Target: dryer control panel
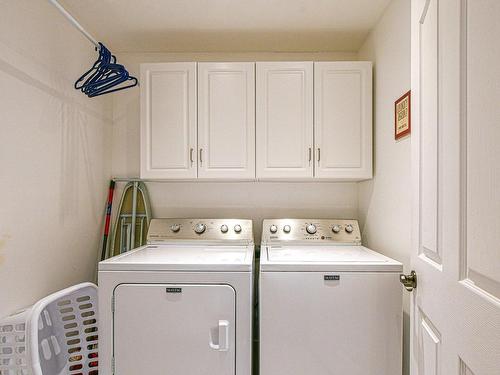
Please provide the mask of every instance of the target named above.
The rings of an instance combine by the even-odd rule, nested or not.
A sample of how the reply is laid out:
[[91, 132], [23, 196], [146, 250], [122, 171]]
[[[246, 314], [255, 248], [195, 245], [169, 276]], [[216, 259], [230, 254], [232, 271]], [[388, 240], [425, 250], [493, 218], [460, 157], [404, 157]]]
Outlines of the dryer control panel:
[[358, 221], [349, 219], [265, 219], [263, 223], [262, 238], [263, 242], [287, 241], [327, 243], [353, 245], [361, 245], [361, 236]]
[[235, 240], [253, 242], [253, 236], [252, 221], [244, 219], [185, 219], [164, 218], [160, 219], [152, 219], [149, 228], [147, 239], [148, 244], [174, 240], [184, 240], [188, 241], [197, 240], [233, 241]]

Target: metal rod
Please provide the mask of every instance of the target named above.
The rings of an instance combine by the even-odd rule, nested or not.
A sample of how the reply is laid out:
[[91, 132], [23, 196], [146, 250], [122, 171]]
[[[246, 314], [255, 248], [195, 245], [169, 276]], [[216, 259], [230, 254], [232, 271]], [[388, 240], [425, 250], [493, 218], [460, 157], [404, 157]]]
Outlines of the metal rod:
[[88, 33], [72, 15], [65, 9], [59, 3], [57, 0], [47, 0], [58, 9], [75, 27], [77, 29], [93, 44], [95, 45], [95, 47], [99, 49], [99, 44], [97, 40]]
[[[112, 178], [112, 180], [118, 183], [128, 182], [132, 182], [157, 183], [183, 183], [196, 181], [200, 182], [200, 180], [195, 178], [177, 179], [143, 179], [136, 177], [127, 178], [123, 177], [118, 177], [116, 178]], [[228, 183], [254, 182], [258, 180], [251, 178], [246, 179], [230, 180], [214, 180], [216, 179], [209, 180], [203, 180], [203, 182], [213, 182], [217, 183], [221, 182]], [[312, 180], [308, 182], [318, 182]], [[268, 180], [271, 181], [273, 180]]]
[[[144, 222], [146, 218], [146, 217], [141, 215], [140, 218], [140, 229], [139, 244], [140, 246], [143, 245], [143, 236], [144, 226]], [[139, 218], [139, 215], [138, 216]]]
[[138, 188], [139, 182], [135, 181], [133, 187], [132, 209], [131, 230], [130, 238], [131, 244], [131, 249], [135, 248], [135, 238], [136, 226], [137, 204], [137, 198]]
[[131, 178], [123, 177], [118, 177], [116, 178], [112, 178], [113, 181], [118, 182], [124, 182], [145, 181], [144, 179], [140, 179], [139, 177], [129, 177]]
[[[151, 179], [129, 178], [112, 178], [113, 181], [120, 184], [137, 181], [149, 184], [169, 184], [173, 185], [177, 184], [194, 183], [224, 184], [230, 184], [234, 185], [251, 183], [268, 184], [279, 182], [283, 182], [283, 180], [276, 179], [262, 180], [254, 178], [236, 179], [232, 180], [224, 179], [199, 179], [195, 178], [177, 179]], [[305, 179], [285, 180], [286, 181], [292, 181], [303, 184], [320, 184], [330, 182], [329, 180], [320, 181], [320, 180], [304, 178]], [[349, 182], [339, 182], [339, 184], [346, 184]]]
[[[120, 217], [123, 218], [128, 219], [126, 218], [131, 218], [132, 216], [132, 214], [121, 214]], [[145, 218], [146, 216], [146, 214], [138, 214], [137, 213], [136, 218]]]

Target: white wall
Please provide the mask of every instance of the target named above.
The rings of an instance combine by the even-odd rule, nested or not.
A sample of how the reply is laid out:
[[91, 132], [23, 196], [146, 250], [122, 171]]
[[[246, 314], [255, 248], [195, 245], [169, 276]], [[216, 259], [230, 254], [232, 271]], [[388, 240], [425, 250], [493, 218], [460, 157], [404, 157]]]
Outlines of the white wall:
[[[359, 52], [359, 60], [374, 60], [374, 179], [359, 184], [359, 218], [363, 233], [363, 241], [368, 246], [402, 262], [405, 267], [405, 271], [409, 271], [409, 265], [411, 246], [411, 211], [410, 138], [394, 141], [394, 103], [399, 97], [410, 89], [410, 0], [393, 0]], [[409, 293], [404, 293], [404, 317], [404, 374], [409, 374], [408, 362], [409, 348]]]
[[[357, 189], [355, 183], [307, 183], [247, 182], [230, 182], [226, 183], [210, 182], [177, 182], [167, 183], [159, 182], [157, 183], [147, 183], [154, 217], [248, 218], [253, 220], [255, 239], [256, 243], [260, 243], [262, 220], [266, 218], [281, 218], [285, 217], [300, 218], [330, 218], [334, 217], [345, 218], [355, 218], [357, 214]], [[116, 192], [115, 209], [118, 204], [118, 199], [121, 195], [124, 184], [120, 182], [117, 186]]]
[[[99, 245], [107, 183], [110, 176], [139, 176], [139, 92], [137, 88], [108, 97], [89, 99], [72, 89], [73, 81], [95, 60], [95, 51], [46, 1], [16, 0], [0, 0], [0, 114], [0, 191], [3, 201], [0, 207], [0, 316], [30, 303], [52, 291], [92, 278]], [[359, 59], [375, 61], [375, 179], [362, 183], [149, 183], [154, 216], [248, 217], [255, 220], [257, 241], [261, 240], [259, 222], [266, 217], [359, 217], [363, 225], [365, 244], [408, 264], [410, 247], [409, 140], [395, 142], [393, 138], [393, 102], [409, 88], [409, 0], [394, 0], [359, 53]], [[139, 62], [184, 61], [323, 60], [358, 60], [357, 53], [252, 53], [142, 54], [126, 53], [117, 57], [134, 74], [138, 74]]]
[[0, 168], [0, 195], [2, 199], [0, 206], [0, 317], [30, 304], [46, 294], [79, 282], [92, 279], [96, 263], [107, 184], [110, 176], [110, 160], [111, 104], [109, 99], [89, 99], [72, 88], [75, 79], [91, 66], [96, 56], [92, 46], [46, 1], [18, 0], [0, 0]]
[[[174, 182], [170, 183], [148, 183], [154, 217], [237, 217], [254, 219], [256, 242], [260, 242], [260, 221], [265, 218], [282, 217], [357, 218], [357, 187], [355, 183], [279, 183], [195, 182], [183, 183]], [[114, 95], [113, 112], [113, 158], [112, 172], [114, 176], [138, 177], [140, 168], [139, 139], [140, 135], [139, 90], [135, 89]], [[357, 60], [357, 54], [349, 53], [191, 53], [122, 53], [119, 60], [125, 64], [132, 74], [138, 74], [139, 64], [145, 62], [191, 61], [255, 61], [278, 60]], [[121, 191], [117, 190], [118, 198]]]

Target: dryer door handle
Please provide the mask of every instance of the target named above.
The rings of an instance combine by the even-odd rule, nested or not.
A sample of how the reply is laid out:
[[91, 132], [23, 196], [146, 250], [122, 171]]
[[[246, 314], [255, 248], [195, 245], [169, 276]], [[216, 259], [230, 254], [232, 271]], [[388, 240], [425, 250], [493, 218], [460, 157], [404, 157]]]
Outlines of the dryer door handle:
[[214, 344], [211, 338], [209, 344], [212, 349], [219, 351], [228, 351], [229, 349], [229, 322], [226, 320], [219, 320], [218, 327], [218, 344]]

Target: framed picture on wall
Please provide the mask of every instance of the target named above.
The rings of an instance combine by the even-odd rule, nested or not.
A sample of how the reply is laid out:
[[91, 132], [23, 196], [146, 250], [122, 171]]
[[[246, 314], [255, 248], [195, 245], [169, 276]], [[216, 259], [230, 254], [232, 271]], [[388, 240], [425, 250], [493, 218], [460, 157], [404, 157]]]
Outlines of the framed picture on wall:
[[406, 93], [395, 102], [395, 139], [397, 140], [410, 134], [411, 132], [411, 91], [409, 91]]

